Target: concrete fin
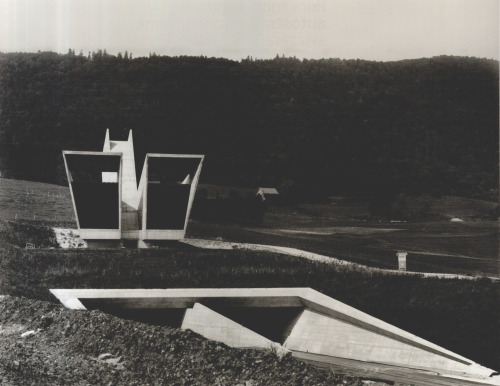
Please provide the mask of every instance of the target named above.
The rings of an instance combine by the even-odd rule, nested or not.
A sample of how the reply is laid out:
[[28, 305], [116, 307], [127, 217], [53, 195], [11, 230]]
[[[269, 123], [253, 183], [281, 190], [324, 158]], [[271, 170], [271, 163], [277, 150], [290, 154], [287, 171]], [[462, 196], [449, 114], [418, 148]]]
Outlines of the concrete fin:
[[109, 129], [110, 128], [106, 129], [105, 139], [103, 148], [103, 152], [109, 152], [111, 150], [110, 145], [110, 138], [109, 133]]
[[49, 291], [57, 298], [58, 298], [63, 305], [69, 309], [78, 310], [86, 310], [85, 306], [82, 304], [78, 298], [67, 293], [67, 290], [63, 289], [50, 289]]
[[299, 306], [290, 307], [286, 307], [282, 304], [277, 307], [273, 306], [271, 299], [263, 308], [262, 303], [256, 302], [249, 306], [239, 306], [236, 304], [230, 304], [226, 301], [220, 301], [216, 300], [204, 300], [203, 305], [245, 327], [274, 342], [282, 344], [285, 342], [302, 312], [303, 308]]
[[105, 148], [108, 147], [107, 151], [115, 153], [122, 153], [122, 174], [121, 181], [122, 201], [137, 210], [137, 185], [134, 150], [132, 133], [131, 129], [127, 141], [110, 141], [109, 136], [109, 128], [106, 133]]
[[193, 308], [187, 309], [182, 325], [181, 329], [189, 329], [209, 339], [223, 342], [229, 346], [242, 348], [248, 347], [268, 349], [272, 346], [273, 342], [243, 326], [199, 303], [195, 303]]

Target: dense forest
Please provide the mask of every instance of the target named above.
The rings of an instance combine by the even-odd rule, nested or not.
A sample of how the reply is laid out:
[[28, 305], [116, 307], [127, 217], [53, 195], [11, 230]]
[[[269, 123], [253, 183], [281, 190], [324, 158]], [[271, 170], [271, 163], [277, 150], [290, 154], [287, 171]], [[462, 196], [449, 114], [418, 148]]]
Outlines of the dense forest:
[[64, 55], [49, 52], [0, 54], [0, 172], [3, 177], [66, 184], [61, 150], [102, 150], [106, 127], [111, 129], [111, 139], [125, 139], [129, 129], [133, 129], [138, 173], [142, 168], [145, 152], [200, 153], [206, 155], [201, 181], [206, 183], [240, 186], [272, 186], [305, 199], [318, 199], [331, 195], [392, 196], [397, 194], [416, 195], [454, 195], [495, 200], [498, 196], [499, 92], [499, 61], [466, 57], [440, 57], [392, 62], [332, 59], [312, 60], [278, 57], [272, 60], [247, 59], [240, 61], [202, 57], [169, 57], [153, 55], [135, 58], [127, 53], [114, 56], [102, 51], [79, 55], [71, 50]]

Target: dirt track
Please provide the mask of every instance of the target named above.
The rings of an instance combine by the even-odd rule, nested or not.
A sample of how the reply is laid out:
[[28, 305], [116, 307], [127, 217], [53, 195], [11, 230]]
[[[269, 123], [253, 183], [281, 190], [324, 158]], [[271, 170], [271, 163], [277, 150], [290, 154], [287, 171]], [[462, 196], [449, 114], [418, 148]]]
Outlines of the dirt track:
[[[282, 254], [304, 258], [309, 260], [338, 265], [351, 267], [355, 269], [380, 272], [389, 274], [412, 275], [421, 275], [427, 277], [433, 277], [447, 279], [460, 279], [473, 280], [478, 278], [474, 276], [459, 275], [455, 274], [437, 273], [402, 271], [370, 267], [347, 261], [298, 249], [271, 245], [253, 244], [214, 240], [192, 239], [183, 239], [181, 242], [200, 248], [211, 249], [245, 249], [257, 251], [261, 251], [276, 252]], [[500, 280], [500, 278], [490, 277], [491, 280]]]

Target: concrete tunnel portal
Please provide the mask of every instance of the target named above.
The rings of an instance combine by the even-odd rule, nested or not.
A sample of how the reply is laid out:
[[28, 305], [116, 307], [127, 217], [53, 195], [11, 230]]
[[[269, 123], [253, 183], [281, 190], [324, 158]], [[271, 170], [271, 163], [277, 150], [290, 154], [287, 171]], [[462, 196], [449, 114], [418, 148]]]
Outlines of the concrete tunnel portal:
[[500, 379], [495, 371], [484, 367], [468, 359], [389, 324], [309, 288], [211, 288], [207, 289], [188, 288], [186, 289], [54, 289], [49, 290], [67, 307], [73, 309], [97, 309], [124, 318], [160, 325], [189, 329], [209, 339], [220, 341], [232, 347], [266, 349], [278, 347], [298, 358], [316, 364], [349, 371], [353, 374], [359, 372], [390, 381], [409, 381], [416, 377], [424, 384], [434, 384], [438, 377], [440, 384], [485, 384], [500, 385]]

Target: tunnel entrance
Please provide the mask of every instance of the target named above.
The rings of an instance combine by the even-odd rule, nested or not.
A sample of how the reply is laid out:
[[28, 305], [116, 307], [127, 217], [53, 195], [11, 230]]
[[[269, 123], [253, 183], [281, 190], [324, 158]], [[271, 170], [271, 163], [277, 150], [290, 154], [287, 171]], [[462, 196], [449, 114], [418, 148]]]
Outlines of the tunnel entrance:
[[274, 342], [283, 344], [286, 340], [303, 310], [303, 307], [230, 307], [212, 302], [201, 302], [206, 306], [218, 313], [257, 333]]
[[126, 308], [110, 299], [80, 299], [81, 303], [89, 310], [98, 310], [120, 318], [158, 326], [166, 326], [176, 328], [180, 328], [185, 314], [186, 308]]
[[[284, 343], [295, 325], [296, 322], [302, 313], [304, 307], [258, 307], [226, 306], [224, 302], [207, 300], [199, 302], [205, 306], [227, 318], [253, 331], [274, 342]], [[132, 320], [153, 325], [181, 328], [185, 314], [187, 308], [191, 308], [193, 304], [186, 304], [186, 307], [178, 308], [159, 307], [143, 308], [126, 307], [118, 301], [114, 299], [80, 299], [81, 303], [89, 310], [99, 310], [112, 315], [123, 319]]]

